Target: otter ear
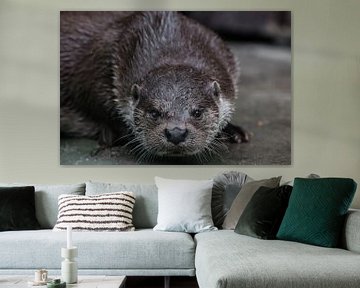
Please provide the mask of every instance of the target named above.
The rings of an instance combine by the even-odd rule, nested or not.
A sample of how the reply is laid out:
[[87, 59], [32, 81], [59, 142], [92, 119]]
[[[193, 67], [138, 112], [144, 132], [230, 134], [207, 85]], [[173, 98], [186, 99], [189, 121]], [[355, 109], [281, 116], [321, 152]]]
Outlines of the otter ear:
[[219, 83], [217, 81], [213, 81], [211, 84], [213, 93], [214, 96], [219, 97], [221, 92], [221, 89]]
[[130, 93], [133, 99], [134, 103], [134, 105], [137, 105], [138, 101], [139, 103], [140, 93], [140, 86], [137, 84], [133, 84], [131, 88], [131, 92]]

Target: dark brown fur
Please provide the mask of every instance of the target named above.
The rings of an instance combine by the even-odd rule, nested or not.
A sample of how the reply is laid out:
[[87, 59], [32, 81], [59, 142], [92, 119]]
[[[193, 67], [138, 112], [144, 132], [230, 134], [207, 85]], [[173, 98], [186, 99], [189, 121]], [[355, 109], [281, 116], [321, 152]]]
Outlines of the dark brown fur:
[[234, 56], [216, 34], [182, 15], [174, 12], [61, 12], [61, 38], [60, 42], [61, 62], [61, 134], [71, 136], [97, 138], [109, 145], [120, 144], [128, 144], [137, 155], [145, 158], [149, 155], [187, 155], [216, 152], [222, 147], [221, 134], [230, 133], [229, 138], [235, 142], [247, 141], [247, 136], [242, 129], [229, 123], [231, 116], [238, 71]]

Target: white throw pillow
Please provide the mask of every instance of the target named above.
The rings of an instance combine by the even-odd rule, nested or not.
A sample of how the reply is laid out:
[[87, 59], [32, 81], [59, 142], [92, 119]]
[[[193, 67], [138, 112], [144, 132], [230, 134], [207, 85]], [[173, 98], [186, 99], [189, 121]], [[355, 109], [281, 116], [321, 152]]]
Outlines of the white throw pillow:
[[64, 194], [59, 196], [58, 203], [59, 207], [58, 220], [53, 230], [57, 231], [66, 230], [68, 225], [72, 226], [73, 231], [133, 231], [134, 227], [132, 221], [132, 213], [135, 202], [135, 197], [133, 192], [123, 192], [107, 193], [98, 195], [86, 196], [70, 195]]
[[195, 181], [197, 180], [184, 180], [166, 179], [158, 177], [155, 177], [155, 182], [158, 189], [158, 211], [157, 224], [154, 228], [154, 230], [183, 232], [194, 233], [217, 230], [213, 222], [211, 212], [211, 204], [213, 180]]

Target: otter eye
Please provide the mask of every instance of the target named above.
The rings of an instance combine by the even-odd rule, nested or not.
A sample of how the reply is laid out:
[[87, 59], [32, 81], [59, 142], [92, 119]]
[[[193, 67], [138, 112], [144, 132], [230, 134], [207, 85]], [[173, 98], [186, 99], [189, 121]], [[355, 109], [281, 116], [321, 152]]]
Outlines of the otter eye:
[[191, 114], [194, 118], [198, 118], [197, 119], [201, 117], [203, 113], [203, 111], [199, 109], [195, 109], [197, 110], [193, 110]]
[[149, 111], [149, 115], [150, 115], [152, 119], [157, 120], [160, 116], [160, 112], [155, 109]]

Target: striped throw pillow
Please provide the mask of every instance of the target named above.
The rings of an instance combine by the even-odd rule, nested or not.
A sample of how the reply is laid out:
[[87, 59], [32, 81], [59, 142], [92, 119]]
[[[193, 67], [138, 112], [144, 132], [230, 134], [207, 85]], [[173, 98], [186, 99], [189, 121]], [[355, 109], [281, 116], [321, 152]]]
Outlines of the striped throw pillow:
[[68, 225], [72, 226], [73, 231], [133, 231], [134, 227], [132, 221], [132, 213], [135, 202], [135, 195], [131, 192], [117, 192], [113, 193], [107, 193], [99, 195], [86, 196], [70, 195], [64, 194], [59, 196], [58, 201], [58, 207], [59, 209], [57, 222], [54, 228], [55, 231], [66, 230]]

